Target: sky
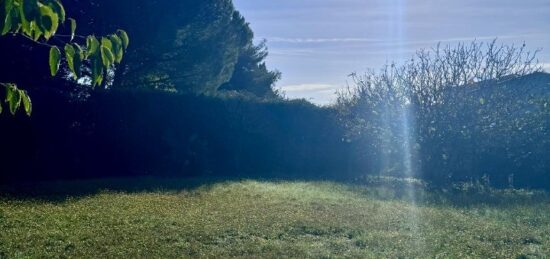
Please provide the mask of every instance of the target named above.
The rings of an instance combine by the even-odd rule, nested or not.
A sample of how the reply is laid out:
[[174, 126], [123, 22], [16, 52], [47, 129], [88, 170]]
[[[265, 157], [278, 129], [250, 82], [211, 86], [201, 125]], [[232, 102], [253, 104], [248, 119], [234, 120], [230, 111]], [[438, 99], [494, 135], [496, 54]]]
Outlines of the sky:
[[359, 74], [370, 69], [376, 69], [391, 61], [401, 62], [411, 57], [417, 49], [434, 47], [438, 42], [449, 44], [473, 40], [486, 41], [497, 38], [503, 43], [521, 45], [524, 41], [531, 50], [542, 48], [538, 60], [550, 69], [550, 0], [390, 0], [234, 0], [234, 4], [252, 26], [256, 40], [266, 39], [270, 54], [267, 60], [268, 67], [282, 72], [283, 77], [276, 86], [284, 91], [289, 98], [304, 98], [321, 105], [328, 104], [334, 101], [336, 91], [347, 86], [349, 79], [348, 75], [354, 72]]

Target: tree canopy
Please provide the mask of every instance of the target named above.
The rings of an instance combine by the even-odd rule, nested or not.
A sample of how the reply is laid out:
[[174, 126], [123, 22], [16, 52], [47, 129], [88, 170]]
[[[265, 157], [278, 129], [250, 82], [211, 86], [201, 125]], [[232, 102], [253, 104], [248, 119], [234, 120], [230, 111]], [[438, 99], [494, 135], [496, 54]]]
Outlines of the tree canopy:
[[[253, 41], [253, 33], [245, 19], [234, 7], [230, 0], [187, 0], [183, 1], [165, 0], [150, 2], [92, 0], [90, 1], [67, 1], [63, 6], [67, 14], [71, 14], [73, 18], [65, 18], [66, 22], [58, 27], [61, 33], [54, 34], [54, 40], [37, 46], [25, 39], [14, 37], [0, 37], [0, 47], [4, 52], [18, 53], [26, 58], [20, 58], [0, 61], [3, 70], [0, 75], [3, 80], [9, 82], [17, 82], [27, 90], [40, 90], [46, 86], [64, 92], [70, 97], [82, 98], [89, 95], [92, 85], [101, 85], [101, 89], [108, 87], [131, 89], [153, 89], [172, 92], [200, 94], [215, 93], [230, 81], [244, 86], [231, 88], [238, 91], [261, 96], [278, 97], [272, 93], [271, 88], [280, 75], [277, 71], [269, 71], [263, 63], [267, 52], [263, 45], [254, 46]], [[120, 60], [120, 45], [124, 45], [120, 27], [131, 36], [131, 44], [124, 51], [124, 58]], [[78, 20], [78, 32], [93, 35], [89, 37], [71, 36], [75, 27]], [[93, 48], [95, 42], [99, 46], [97, 55], [88, 55], [86, 51]], [[47, 69], [38, 65], [45, 59], [51, 61], [51, 66]], [[57, 59], [65, 62], [64, 66], [55, 66]], [[105, 45], [114, 47], [110, 52], [101, 47]], [[61, 76], [51, 79], [51, 75], [60, 72]], [[105, 37], [98, 37], [94, 39], [94, 35], [109, 35]], [[99, 65], [113, 65], [101, 69]], [[69, 44], [65, 47], [59, 40]], [[81, 74], [83, 78], [72, 77]], [[253, 91], [243, 88], [256, 88]], [[27, 77], [32, 73], [34, 77]]]
[[[87, 3], [75, 2], [71, 8], [77, 9], [86, 6], [82, 19], [86, 20], [92, 31], [110, 31], [117, 27], [125, 28], [132, 37], [132, 45], [114, 79], [114, 87], [131, 88], [144, 88], [165, 90], [184, 93], [211, 93], [216, 91], [225, 83], [231, 80], [238, 67], [239, 58], [250, 52], [254, 35], [245, 19], [234, 7], [231, 0], [193, 0], [177, 1], [173, 0], [147, 1], [127, 1], [94, 0]], [[263, 74], [256, 74], [259, 78], [272, 72], [265, 70]], [[263, 59], [257, 60], [258, 64], [262, 62]]]

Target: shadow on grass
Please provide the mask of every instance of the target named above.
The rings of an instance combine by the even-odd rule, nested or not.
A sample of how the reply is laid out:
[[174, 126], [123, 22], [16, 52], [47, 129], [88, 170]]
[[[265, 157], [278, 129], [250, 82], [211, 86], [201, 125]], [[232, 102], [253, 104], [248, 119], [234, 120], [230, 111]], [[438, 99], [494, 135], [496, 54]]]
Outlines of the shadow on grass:
[[154, 192], [164, 192], [168, 193], [172, 192], [193, 191], [198, 189], [207, 190], [218, 183], [241, 180], [236, 178], [232, 179], [226, 178], [185, 178], [141, 177], [122, 177], [120, 178], [105, 178], [81, 180], [65, 180], [15, 183], [0, 185], [0, 197], [11, 199], [24, 200], [35, 200], [49, 202], [60, 203], [66, 200], [94, 195], [107, 191], [112, 192], [131, 193]]
[[201, 191], [206, 192], [218, 184], [224, 184], [249, 180], [261, 182], [293, 182], [324, 181], [320, 179], [315, 179], [293, 178], [294, 179], [271, 177], [257, 178], [249, 177], [156, 177], [138, 176], [136, 177], [121, 177], [68, 180], [53, 180], [41, 181], [19, 182], [4, 184], [0, 183], [0, 199], [32, 200], [57, 203], [62, 203], [69, 199], [73, 200], [106, 192], [133, 193], [153, 192], [166, 193], [171, 193]]
[[[413, 202], [419, 206], [448, 206], [461, 207], [484, 206], [496, 206], [501, 207], [550, 203], [550, 195], [543, 191], [519, 189], [495, 189], [480, 185], [456, 184], [444, 187], [431, 187], [421, 180], [386, 177], [372, 177], [367, 180], [355, 181], [330, 181], [348, 186], [350, 190], [370, 199], [383, 200], [399, 200], [409, 202]], [[171, 193], [201, 191], [206, 192], [218, 184], [236, 182], [247, 180], [275, 183], [308, 182], [327, 182], [327, 180], [319, 179], [243, 178], [173, 178], [151, 177], [130, 177], [126, 178], [111, 178], [64, 181], [52, 181], [21, 183], [6, 185], [0, 185], [0, 199], [31, 200], [58, 203], [98, 194], [107, 191], [111, 192], [132, 193], [152, 192]]]

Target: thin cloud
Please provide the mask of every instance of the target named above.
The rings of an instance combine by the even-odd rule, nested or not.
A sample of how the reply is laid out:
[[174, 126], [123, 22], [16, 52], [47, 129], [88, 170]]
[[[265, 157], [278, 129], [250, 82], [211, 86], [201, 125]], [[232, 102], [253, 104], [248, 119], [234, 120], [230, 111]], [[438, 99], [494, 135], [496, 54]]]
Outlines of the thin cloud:
[[277, 37], [273, 37], [271, 38], [267, 38], [268, 42], [291, 43], [334, 43], [359, 42], [379, 42], [381, 41], [377, 39], [367, 38], [289, 38]]
[[480, 41], [485, 41], [495, 39], [509, 39], [526, 38], [536, 36], [541, 36], [541, 33], [528, 33], [526, 34], [504, 35], [495, 35], [483, 36], [473, 37], [475, 36], [467, 37], [462, 37], [438, 39], [427, 40], [407, 41], [397, 42], [394, 40], [387, 40], [372, 38], [296, 38], [274, 37], [266, 37], [268, 43], [293, 43], [297, 44], [310, 43], [376, 43], [391, 46], [399, 44], [426, 44], [442, 42], [456, 42], [477, 40]]
[[481, 36], [475, 37], [476, 36], [466, 37], [449, 38], [445, 39], [439, 40], [415, 41], [410, 43], [416, 44], [429, 43], [434, 43], [443, 42], [441, 43], [450, 42], [470, 42], [474, 40], [479, 41], [490, 41], [494, 39], [500, 40], [513, 39], [525, 39], [531, 37], [537, 36], [541, 36], [543, 34], [539, 33], [526, 33], [526, 34], [504, 35]]
[[[474, 41], [483, 42], [489, 42], [495, 39], [499, 40], [499, 42], [506, 41], [518, 44], [527, 41], [531, 38], [545, 36], [539, 33], [526, 33], [528, 34], [506, 35], [494, 35], [446, 38], [440, 39], [412, 40], [397, 41], [395, 40], [380, 40], [363, 38], [308, 38], [272, 38], [276, 41], [268, 40], [268, 43], [292, 43], [293, 47], [271, 46], [270, 54], [274, 56], [301, 57], [305, 57], [324, 58], [320, 55], [336, 55], [342, 57], [351, 55], [358, 56], [383, 56], [400, 53], [403, 54], [411, 54], [420, 49], [434, 47], [439, 43], [443, 45], [458, 43], [460, 42], [467, 43]], [[331, 44], [316, 45], [316, 43], [335, 43]], [[308, 46], [300, 45], [302, 43]]]

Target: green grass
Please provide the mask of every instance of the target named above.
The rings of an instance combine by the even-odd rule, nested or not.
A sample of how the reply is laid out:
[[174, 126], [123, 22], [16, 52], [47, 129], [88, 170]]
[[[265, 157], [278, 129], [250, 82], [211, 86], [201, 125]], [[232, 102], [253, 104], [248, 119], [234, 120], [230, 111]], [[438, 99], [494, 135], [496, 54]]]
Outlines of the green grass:
[[[274, 258], [288, 257], [299, 258], [395, 258], [399, 257], [442, 258], [544, 258], [550, 256], [550, 200], [546, 194], [526, 191], [487, 191], [475, 194], [452, 191], [432, 193], [415, 184], [381, 185], [349, 185], [326, 182], [282, 182], [230, 181], [184, 187], [183, 180], [166, 180], [165, 190], [138, 188], [122, 193], [115, 183], [102, 188], [112, 189], [93, 193], [91, 186], [98, 186], [100, 182], [57, 183], [41, 186], [39, 190], [63, 190], [67, 193], [78, 190], [86, 195], [63, 196], [60, 192], [50, 195], [35, 193], [29, 197], [0, 195], [0, 258], [42, 257], [107, 258], [119, 257], [126, 258], [220, 257], [255, 258], [261, 257]], [[416, 186], [416, 206], [411, 202], [407, 192], [402, 192], [403, 186]], [[157, 183], [152, 179], [141, 179]], [[31, 189], [37, 186], [21, 187]]]

